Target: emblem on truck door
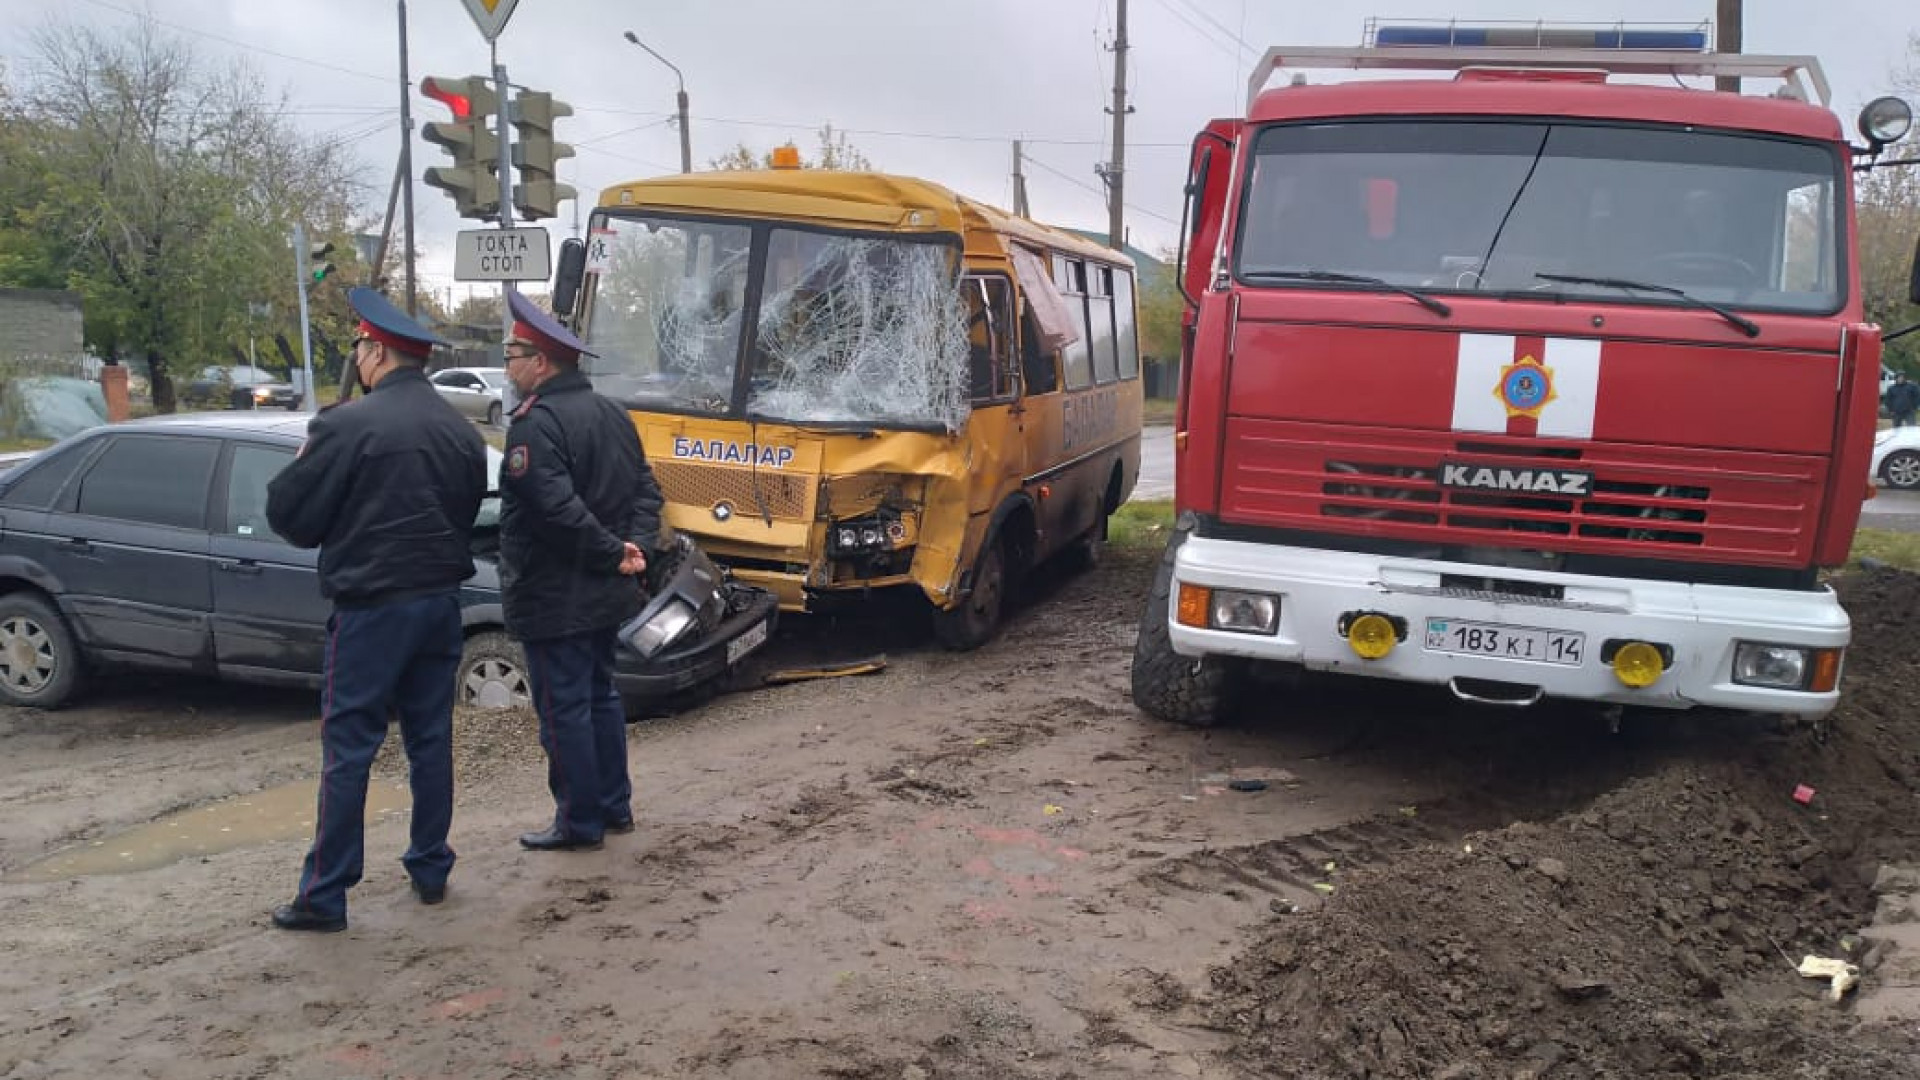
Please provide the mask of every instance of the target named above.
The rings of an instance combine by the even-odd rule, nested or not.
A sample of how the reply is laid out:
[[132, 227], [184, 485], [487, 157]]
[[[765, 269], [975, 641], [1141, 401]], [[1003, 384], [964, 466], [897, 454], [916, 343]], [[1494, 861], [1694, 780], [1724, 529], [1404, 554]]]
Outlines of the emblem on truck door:
[[1546, 468], [1521, 468], [1480, 465], [1456, 462], [1442, 462], [1439, 483], [1444, 487], [1544, 495], [1583, 496], [1592, 494], [1592, 474], [1584, 471]]

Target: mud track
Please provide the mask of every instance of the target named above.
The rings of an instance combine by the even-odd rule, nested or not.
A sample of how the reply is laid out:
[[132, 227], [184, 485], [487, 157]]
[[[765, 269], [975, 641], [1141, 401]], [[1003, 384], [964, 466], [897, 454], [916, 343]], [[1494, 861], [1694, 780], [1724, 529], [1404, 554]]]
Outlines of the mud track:
[[[1909, 704], [1920, 652], [1906, 637], [1920, 589], [1907, 575], [1874, 574], [1841, 583], [1857, 624], [1843, 708], [1825, 731], [1729, 716], [1630, 716], [1619, 733], [1584, 711], [1476, 712], [1429, 695], [1339, 682], [1263, 690], [1236, 724], [1202, 733], [1151, 723], [1126, 700], [1127, 657], [1154, 560], [1123, 554], [1022, 611], [1002, 641], [963, 657], [872, 624], [791, 621], [768, 664], [887, 652], [886, 673], [736, 694], [633, 732], [641, 830], [589, 855], [533, 855], [512, 843], [546, 814], [543, 767], [527, 716], [462, 716], [457, 869], [444, 907], [415, 905], [398, 864], [405, 821], [375, 823], [347, 934], [319, 938], [271, 931], [264, 914], [292, 891], [303, 840], [244, 847], [147, 871], [26, 884], [18, 871], [51, 852], [92, 844], [168, 811], [311, 776], [317, 756], [311, 697], [164, 683], [120, 686], [67, 713], [0, 715], [0, 951], [0, 1075], [11, 1077], [1449, 1077], [1920, 1077], [1907, 955], [1882, 940], [1906, 911], [1897, 868], [1920, 862], [1920, 721]], [[1863, 988], [1836, 1007], [1790, 966], [1807, 954], [1851, 957], [1865, 969]]]

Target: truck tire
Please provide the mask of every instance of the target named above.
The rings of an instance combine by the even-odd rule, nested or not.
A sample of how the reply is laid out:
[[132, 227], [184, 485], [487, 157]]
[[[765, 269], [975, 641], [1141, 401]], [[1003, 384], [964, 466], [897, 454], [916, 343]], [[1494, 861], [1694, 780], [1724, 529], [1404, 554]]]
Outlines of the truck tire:
[[1193, 727], [1212, 727], [1223, 719], [1243, 662], [1236, 658], [1215, 656], [1187, 657], [1173, 652], [1168, 626], [1171, 587], [1175, 554], [1185, 535], [1177, 532], [1169, 543], [1155, 577], [1137, 635], [1131, 670], [1131, 689], [1134, 705], [1157, 719]]
[[0, 700], [7, 704], [57, 710], [73, 696], [80, 680], [82, 660], [72, 635], [58, 611], [40, 595], [30, 591], [18, 591], [0, 597]]

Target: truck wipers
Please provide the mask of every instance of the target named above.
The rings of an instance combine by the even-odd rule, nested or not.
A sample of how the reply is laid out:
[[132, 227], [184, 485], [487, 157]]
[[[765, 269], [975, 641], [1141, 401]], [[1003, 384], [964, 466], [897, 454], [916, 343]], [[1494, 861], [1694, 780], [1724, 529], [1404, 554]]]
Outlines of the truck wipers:
[[1413, 289], [1391, 283], [1382, 278], [1322, 270], [1267, 270], [1242, 272], [1241, 277], [1253, 281], [1303, 281], [1371, 285], [1404, 295], [1443, 317], [1450, 317], [1452, 308], [1439, 300]]
[[1676, 287], [1654, 283], [1647, 283], [1618, 278], [1558, 274], [1541, 272], [1534, 275], [1538, 279], [1558, 283], [1591, 285], [1633, 291], [1642, 291], [1672, 296], [1694, 306], [1717, 314], [1751, 338], [1760, 336], [1761, 330], [1756, 323], [1718, 304], [1694, 296]]

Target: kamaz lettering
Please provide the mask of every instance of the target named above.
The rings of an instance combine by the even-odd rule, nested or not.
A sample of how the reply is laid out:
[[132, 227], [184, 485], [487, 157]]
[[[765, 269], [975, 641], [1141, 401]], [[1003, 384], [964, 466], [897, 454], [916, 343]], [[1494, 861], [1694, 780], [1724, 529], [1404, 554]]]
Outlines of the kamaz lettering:
[[704, 440], [675, 435], [673, 442], [673, 458], [680, 459], [781, 468], [789, 464], [795, 456], [795, 448], [782, 446], [761, 446], [754, 443], [739, 443], [727, 440], [713, 439]]
[[1456, 463], [1442, 463], [1440, 483], [1444, 487], [1582, 496], [1592, 494], [1592, 474], [1584, 472], [1552, 469], [1499, 468]]

